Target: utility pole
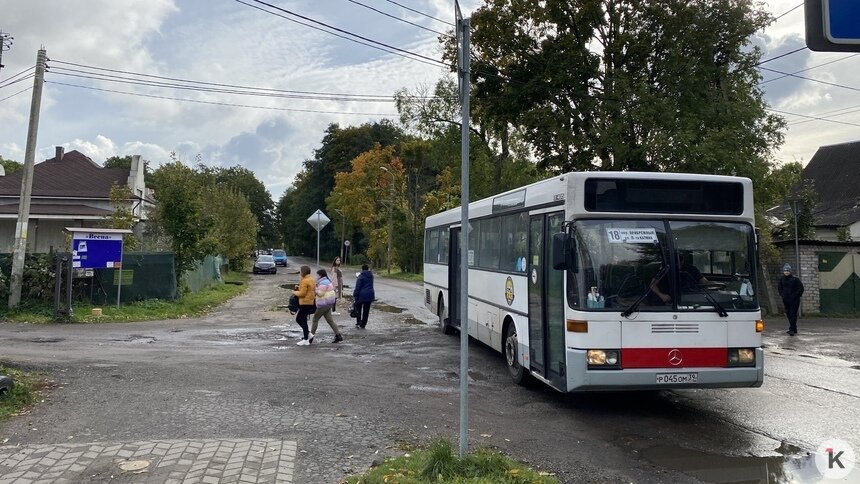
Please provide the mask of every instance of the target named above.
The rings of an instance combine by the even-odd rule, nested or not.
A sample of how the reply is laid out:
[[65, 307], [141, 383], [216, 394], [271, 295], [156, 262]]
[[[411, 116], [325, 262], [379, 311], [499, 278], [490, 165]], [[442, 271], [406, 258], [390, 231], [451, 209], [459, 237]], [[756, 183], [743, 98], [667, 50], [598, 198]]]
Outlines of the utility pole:
[[468, 453], [469, 393], [469, 363], [468, 278], [469, 226], [469, 181], [470, 165], [469, 161], [470, 141], [469, 125], [470, 117], [470, 18], [463, 18], [459, 3], [455, 0], [456, 14], [456, 29], [458, 44], [458, 66], [459, 90], [461, 105], [461, 223], [460, 286], [459, 308], [460, 312], [460, 431], [459, 454], [462, 460]]
[[16, 227], [14, 251], [10, 283], [10, 293], [8, 303], [9, 309], [17, 307], [20, 302], [23, 279], [23, 271], [27, 246], [28, 228], [36, 146], [42, 90], [43, 86], [46, 58], [46, 52], [43, 47], [37, 54], [33, 91], [31, 104], [30, 117], [23, 172], [21, 194], [19, 201], [18, 221]]
[[10, 34], [0, 31], [0, 72], [4, 66], [2, 63], [2, 56], [3, 52], [10, 49], [14, 39]]

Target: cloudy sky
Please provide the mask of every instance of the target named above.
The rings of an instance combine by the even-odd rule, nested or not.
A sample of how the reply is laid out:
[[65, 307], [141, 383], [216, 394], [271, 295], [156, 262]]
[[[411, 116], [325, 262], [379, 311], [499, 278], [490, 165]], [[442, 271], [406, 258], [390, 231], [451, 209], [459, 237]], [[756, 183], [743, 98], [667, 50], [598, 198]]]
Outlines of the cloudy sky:
[[[398, 89], [433, 83], [446, 72], [443, 68], [357, 44], [259, 10], [233, 0], [0, 0], [0, 29], [16, 37], [10, 50], [3, 53], [0, 84], [34, 64], [38, 46], [44, 45], [51, 60], [42, 102], [37, 161], [53, 156], [55, 144], [78, 150], [99, 162], [112, 155], [139, 154], [157, 164], [174, 152], [184, 161], [193, 162], [198, 153], [206, 164], [229, 166], [239, 163], [255, 171], [276, 199], [291, 182], [304, 160], [312, 156], [328, 124], [351, 125], [396, 115], [394, 103], [333, 99], [311, 99], [288, 91], [388, 96]], [[430, 59], [441, 57], [435, 33], [425, 29], [445, 31], [451, 26], [409, 9], [446, 21], [453, 20], [453, 0], [268, 0], [270, 4]], [[805, 49], [761, 66], [790, 74], [814, 66], [800, 75], [831, 83], [820, 83], [763, 71], [768, 103], [776, 110], [808, 116], [833, 116], [835, 110], [860, 106], [860, 56], [842, 53], [816, 53]], [[789, 115], [785, 146], [775, 155], [779, 161], [808, 161], [818, 146], [859, 139], [860, 112], [831, 118], [841, 124]], [[0, 88], [0, 157], [23, 160], [31, 92], [16, 93], [32, 85], [30, 79]], [[769, 58], [804, 47], [803, 9], [800, 0], [771, 0], [763, 4], [776, 16], [791, 11], [754, 39]], [[92, 67], [213, 83], [278, 89], [263, 97], [137, 85], [78, 77], [133, 76]], [[466, 14], [479, 4], [480, 0], [460, 0]], [[361, 3], [426, 29], [382, 15], [354, 2]], [[129, 93], [199, 101], [195, 102], [138, 96]], [[155, 82], [176, 83], [167, 79], [148, 78]], [[223, 91], [224, 86], [197, 85]], [[241, 1], [272, 10], [252, 0]]]

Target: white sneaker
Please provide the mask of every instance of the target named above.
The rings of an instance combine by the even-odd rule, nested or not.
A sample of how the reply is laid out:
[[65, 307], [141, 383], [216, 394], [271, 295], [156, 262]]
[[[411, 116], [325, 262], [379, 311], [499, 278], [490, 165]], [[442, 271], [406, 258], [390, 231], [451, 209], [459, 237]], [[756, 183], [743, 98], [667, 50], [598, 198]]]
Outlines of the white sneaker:
[[339, 312], [332, 312], [332, 315], [335, 315], [338, 316], [342, 314]]
[[315, 339], [315, 334], [313, 333], [309, 333], [308, 344], [309, 344], [313, 343], [314, 337]]
[[308, 340], [304, 339], [303, 339], [296, 343], [296, 344], [300, 346], [305, 346], [310, 344]]

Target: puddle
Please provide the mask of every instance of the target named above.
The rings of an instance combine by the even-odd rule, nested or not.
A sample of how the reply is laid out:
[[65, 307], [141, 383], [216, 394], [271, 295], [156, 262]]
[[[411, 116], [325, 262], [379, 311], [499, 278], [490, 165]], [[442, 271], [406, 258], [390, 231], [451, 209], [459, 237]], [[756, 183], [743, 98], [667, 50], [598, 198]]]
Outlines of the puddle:
[[410, 318], [405, 318], [402, 323], [413, 325], [426, 325], [427, 323], [418, 319], [413, 317], [408, 317]]
[[153, 336], [142, 335], [136, 334], [131, 334], [124, 338], [118, 338], [112, 339], [110, 340], [116, 342], [139, 343], [154, 343], [157, 339]]
[[398, 314], [403, 312], [404, 309], [389, 305], [385, 303], [377, 302], [372, 305], [373, 309], [388, 313], [394, 313]]
[[810, 454], [795, 458], [783, 456], [765, 457], [729, 456], [708, 453], [672, 446], [657, 446], [643, 449], [640, 455], [647, 460], [662, 467], [679, 471], [706, 482], [721, 483], [749, 482], [776, 483], [810, 482], [818, 480], [821, 476], [815, 464], [814, 455]]

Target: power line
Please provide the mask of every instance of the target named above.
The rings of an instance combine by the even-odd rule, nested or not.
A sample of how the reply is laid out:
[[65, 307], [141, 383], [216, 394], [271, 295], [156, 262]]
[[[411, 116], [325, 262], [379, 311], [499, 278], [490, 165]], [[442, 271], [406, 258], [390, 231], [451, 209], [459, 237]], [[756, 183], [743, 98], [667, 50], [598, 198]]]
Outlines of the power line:
[[796, 116], [812, 120], [816, 120], [858, 127], [860, 127], [860, 124], [841, 121], [834, 120], [821, 117], [814, 116], [788, 112], [774, 109], [770, 108], [766, 108], [766, 110], [779, 114]]
[[122, 91], [85, 86], [48, 80], [44, 81], [48, 83], [91, 90], [105, 92], [149, 98], [214, 105], [229, 107], [237, 107], [280, 111], [329, 114], [358, 115], [368, 116], [393, 117], [397, 116], [396, 114], [331, 111], [314, 110], [293, 108], [282, 108], [265, 106], [240, 104], [211, 101], [206, 101], [184, 98], [180, 98]]
[[809, 48], [805, 46], [794, 50], [774, 57], [763, 60], [752, 66], [753, 67], [757, 67], [765, 63], [770, 62], [777, 59], [788, 56], [806, 49]]
[[343, 29], [338, 28], [325, 23], [265, 2], [261, 0], [250, 0], [287, 14], [344, 34], [361, 40], [365, 42], [342, 36], [330, 31], [306, 24], [265, 9], [250, 4], [242, 0], [234, 0], [237, 2], [245, 5], [289, 20], [341, 38], [365, 45], [369, 43], [382, 47], [380, 50], [391, 49], [385, 52], [392, 53], [396, 53], [390, 51], [396, 51], [402, 53], [405, 58], [425, 63], [439, 67], [451, 67], [443, 62], [436, 59], [388, 44], [370, 39]]
[[[831, 118], [855, 113], [856, 112], [860, 112], [860, 105], [854, 105], [847, 107], [828, 111], [816, 114], [812, 116], [820, 117], [824, 117]], [[794, 126], [807, 123], [814, 121], [815, 120], [808, 120], [798, 120], [788, 123], [789, 126]]]
[[853, 87], [812, 78], [801, 76], [763, 67], [758, 67], [760, 69], [796, 78], [806, 80], [844, 89], [855, 91], [860, 91], [860, 88]]
[[401, 18], [380, 10], [374, 7], [367, 5], [356, 0], [346, 0], [349, 2], [363, 7], [378, 13], [385, 16], [399, 21], [422, 29], [431, 32], [444, 36], [453, 37], [452, 35], [441, 32], [407, 20]]
[[778, 77], [774, 78], [764, 81], [758, 83], [758, 85], [761, 85], [788, 77], [797, 74], [818, 68], [835, 63], [855, 57], [860, 55], [860, 53], [857, 53], [850, 55], [834, 60], [820, 64], [796, 71], [790, 74], [785, 74]]
[[69, 71], [79, 73], [61, 72], [52, 69], [50, 73], [54, 74], [80, 78], [127, 84], [161, 88], [168, 88], [207, 93], [234, 94], [239, 95], [291, 99], [349, 102], [394, 102], [393, 97], [389, 99], [377, 98], [337, 97], [314, 96], [295, 94], [282, 94], [235, 90], [183, 85], [181, 84], [136, 79], [107, 74], [92, 73], [78, 70], [59, 67], [60, 71]]
[[[150, 74], [124, 70], [101, 67], [52, 59], [51, 63], [73, 66], [93, 70], [161, 80], [178, 82], [188, 84], [194, 84], [224, 88], [276, 93], [297, 94], [312, 96], [328, 96], [342, 98], [375, 98], [387, 100], [393, 98], [393, 94], [372, 94], [350, 93], [338, 93], [314, 91], [293, 90], [261, 87], [186, 79], [182, 78]], [[98, 75], [110, 76], [107, 74], [103, 74], [99, 73]], [[73, 69], [58, 67], [67, 70]]]
[[0, 88], [3, 88], [8, 87], [17, 83], [31, 79], [36, 75], [34, 74], [30, 74], [30, 75], [20, 78], [2, 85], [0, 85]]
[[2, 80], [0, 80], [0, 84], [10, 80], [23, 74], [30, 70], [35, 68], [35, 66], [31, 66], [17, 73]]
[[32, 89], [32, 86], [30, 86], [13, 94], [0, 99], [0, 103], [6, 100], [16, 96], [22, 93]]
[[443, 20], [423, 12], [419, 11], [415, 9], [401, 4], [395, 1], [391, 0], [384, 0], [393, 4], [412, 12], [451, 26], [454, 26], [455, 24], [449, 21]]
[[801, 3], [792, 8], [780, 15], [774, 18], [774, 22], [780, 19], [804, 5], [804, 2], [801, 2]]

